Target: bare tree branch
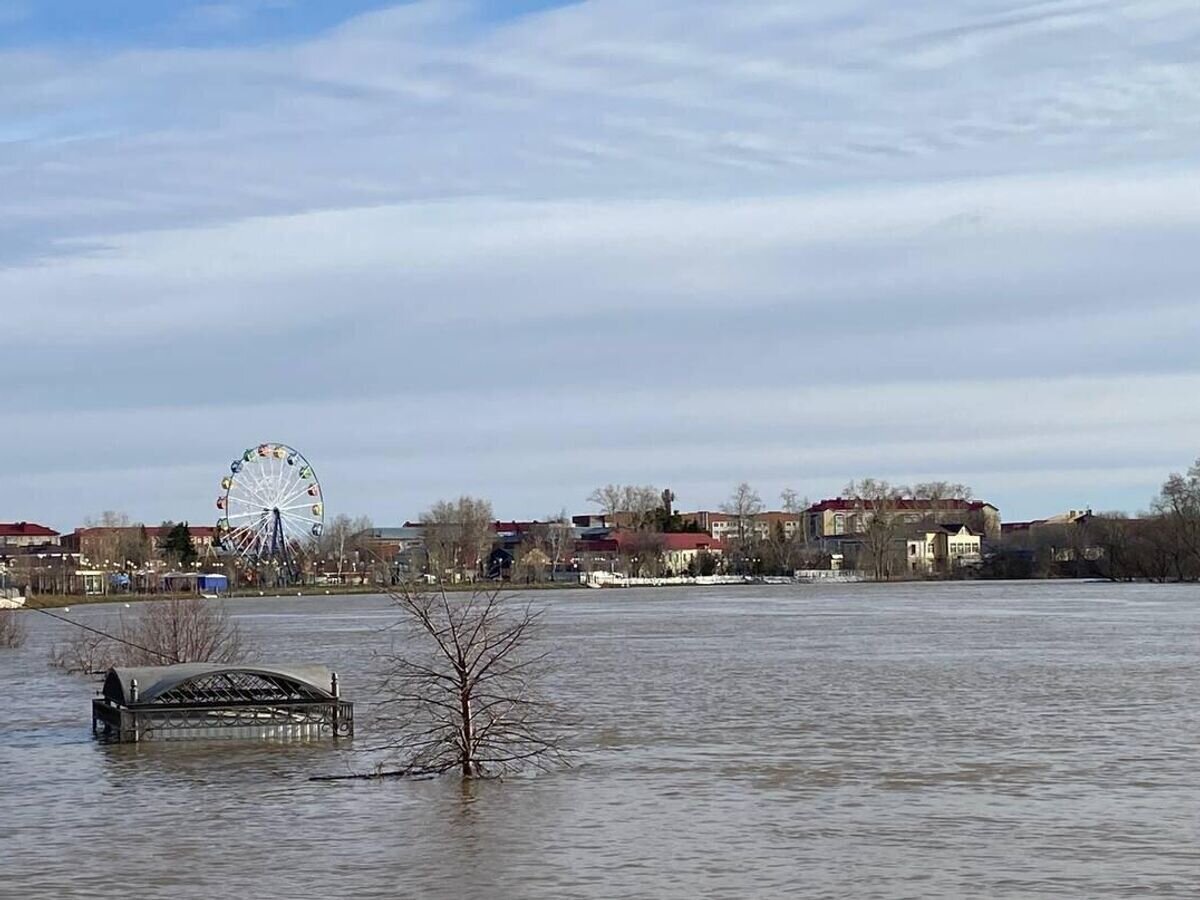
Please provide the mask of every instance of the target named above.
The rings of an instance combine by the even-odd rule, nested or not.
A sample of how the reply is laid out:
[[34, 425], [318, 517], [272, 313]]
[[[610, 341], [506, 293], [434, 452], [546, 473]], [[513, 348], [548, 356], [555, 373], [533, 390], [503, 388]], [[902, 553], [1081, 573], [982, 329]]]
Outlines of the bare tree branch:
[[450, 593], [410, 582], [390, 594], [409, 628], [401, 638], [392, 627], [393, 648], [376, 656], [382, 667], [377, 718], [387, 736], [377, 749], [389, 751], [397, 761], [400, 772], [422, 774], [456, 771], [466, 778], [503, 774], [527, 763], [541, 768], [568, 763], [554, 706], [537, 694], [537, 679], [547, 671], [549, 652], [528, 652], [542, 614], [529, 604], [514, 606], [495, 592]]
[[26, 635], [26, 630], [17, 610], [4, 608], [0, 610], [0, 648], [15, 648], [23, 645]]
[[250, 650], [237, 624], [232, 621], [223, 605], [197, 597], [158, 600], [142, 604], [140, 610], [130, 619], [122, 618], [119, 629], [111, 635], [78, 630], [50, 652], [52, 664], [67, 671], [81, 673], [97, 673], [113, 666], [156, 666], [182, 662], [234, 662], [246, 657]]

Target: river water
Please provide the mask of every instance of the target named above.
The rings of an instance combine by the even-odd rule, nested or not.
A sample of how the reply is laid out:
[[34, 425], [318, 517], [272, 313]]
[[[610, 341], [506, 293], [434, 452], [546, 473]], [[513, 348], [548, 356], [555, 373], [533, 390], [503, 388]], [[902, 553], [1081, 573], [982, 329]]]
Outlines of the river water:
[[[0, 898], [123, 896], [150, 898], [605, 898], [638, 897], [1023, 898], [1196, 897], [1200, 884], [1200, 589], [1075, 583], [802, 586], [539, 592], [532, 598], [548, 608], [544, 638], [560, 659], [547, 690], [579, 723], [573, 769], [466, 785], [456, 780], [315, 783], [307, 777], [364, 768], [368, 757], [327, 743], [102, 745], [89, 738], [91, 681], [50, 670], [46, 653], [67, 627], [30, 612], [28, 645], [0, 654]], [[268, 661], [323, 661], [341, 673], [344, 696], [357, 701], [358, 747], [370, 744], [371, 650], [385, 645], [378, 629], [394, 618], [382, 596], [238, 600], [229, 606]], [[119, 609], [77, 607], [70, 616], [102, 627]]]

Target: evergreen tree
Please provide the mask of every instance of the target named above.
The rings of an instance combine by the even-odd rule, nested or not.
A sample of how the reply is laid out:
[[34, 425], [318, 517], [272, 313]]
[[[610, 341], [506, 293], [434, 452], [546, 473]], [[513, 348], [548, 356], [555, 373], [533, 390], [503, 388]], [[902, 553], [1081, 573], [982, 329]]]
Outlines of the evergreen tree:
[[188, 524], [184, 522], [169, 525], [169, 531], [159, 547], [167, 559], [182, 567], [188, 566], [199, 557], [194, 545]]

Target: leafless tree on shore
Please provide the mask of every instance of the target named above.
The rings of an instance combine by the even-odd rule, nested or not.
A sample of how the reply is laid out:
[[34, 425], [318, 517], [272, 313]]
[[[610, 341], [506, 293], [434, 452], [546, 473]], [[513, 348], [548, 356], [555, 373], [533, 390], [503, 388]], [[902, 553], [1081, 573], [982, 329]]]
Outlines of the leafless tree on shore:
[[602, 514], [609, 519], [610, 523], [635, 530], [651, 527], [656, 520], [656, 515], [663, 506], [664, 500], [663, 493], [657, 488], [651, 485], [629, 485], [607, 484], [592, 491], [587, 498], [588, 502], [596, 504]]
[[499, 775], [527, 766], [545, 769], [568, 762], [552, 706], [538, 694], [538, 682], [547, 672], [548, 654], [530, 647], [542, 614], [527, 604], [518, 606], [496, 592], [450, 592], [407, 583], [389, 595], [401, 614], [392, 648], [379, 655], [383, 673], [378, 718], [387, 736], [380, 748], [393, 754], [400, 769], [392, 774], [425, 774], [457, 771], [464, 778]]
[[472, 580], [480, 574], [481, 563], [485, 558], [492, 541], [493, 510], [490, 501], [465, 495], [454, 501], [439, 501], [422, 515], [421, 521], [425, 529], [424, 537], [430, 572], [440, 581], [448, 578], [453, 581], [462, 576]]
[[897, 513], [897, 505], [908, 489], [891, 485], [887, 480], [865, 478], [858, 482], [852, 481], [843, 489], [842, 496], [854, 504], [854, 513], [861, 525], [861, 529], [854, 529], [862, 535], [863, 548], [866, 559], [859, 564], [866, 563], [875, 580], [886, 580], [891, 578], [899, 566], [895, 544], [900, 535], [902, 522]]
[[741, 482], [736, 487], [728, 500], [721, 504], [721, 511], [735, 520], [735, 537], [740, 541], [748, 541], [755, 537], [755, 517], [763, 511], [763, 503], [757, 491], [747, 482]]
[[543, 549], [550, 561], [552, 572], [556, 572], [566, 557], [570, 557], [575, 541], [575, 530], [565, 508], [553, 516], [547, 517], [547, 521], [540, 527], [535, 535], [537, 542]]
[[233, 622], [224, 606], [198, 597], [188, 597], [149, 601], [130, 619], [123, 618], [113, 635], [78, 629], [63, 643], [55, 646], [50, 654], [52, 664], [67, 671], [79, 673], [97, 673], [114, 666], [156, 666], [187, 662], [235, 662], [248, 656], [249, 648], [237, 624]]

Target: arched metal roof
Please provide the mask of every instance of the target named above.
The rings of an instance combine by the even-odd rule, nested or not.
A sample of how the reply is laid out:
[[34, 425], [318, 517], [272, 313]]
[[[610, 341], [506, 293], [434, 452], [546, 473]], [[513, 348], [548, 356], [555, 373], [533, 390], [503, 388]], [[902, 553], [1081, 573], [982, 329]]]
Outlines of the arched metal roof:
[[116, 668], [110, 669], [104, 681], [103, 694], [106, 699], [123, 706], [134, 706], [132, 684], [136, 679], [138, 687], [136, 705], [181, 705], [333, 699], [331, 671], [323, 665], [301, 664], [280, 666], [266, 665], [240, 665], [205, 663], [186, 663], [168, 666]]

